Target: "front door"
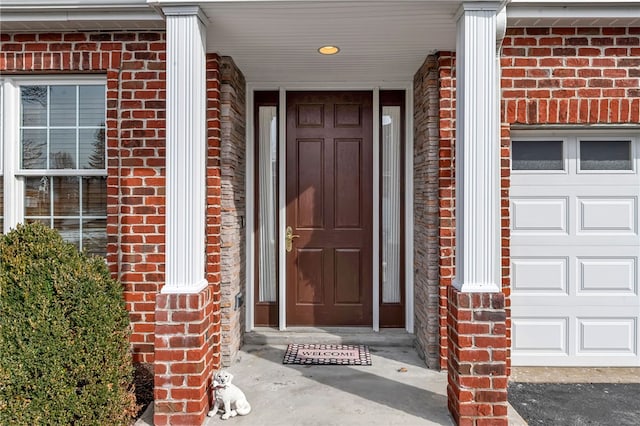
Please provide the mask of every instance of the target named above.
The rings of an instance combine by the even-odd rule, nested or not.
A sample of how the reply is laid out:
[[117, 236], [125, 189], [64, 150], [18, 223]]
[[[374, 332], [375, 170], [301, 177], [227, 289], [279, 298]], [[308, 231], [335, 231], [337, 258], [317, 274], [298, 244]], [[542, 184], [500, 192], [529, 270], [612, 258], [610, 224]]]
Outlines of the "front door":
[[372, 92], [287, 92], [286, 186], [286, 226], [291, 228], [291, 244], [286, 244], [287, 325], [296, 326], [372, 326], [372, 179], [373, 153]]

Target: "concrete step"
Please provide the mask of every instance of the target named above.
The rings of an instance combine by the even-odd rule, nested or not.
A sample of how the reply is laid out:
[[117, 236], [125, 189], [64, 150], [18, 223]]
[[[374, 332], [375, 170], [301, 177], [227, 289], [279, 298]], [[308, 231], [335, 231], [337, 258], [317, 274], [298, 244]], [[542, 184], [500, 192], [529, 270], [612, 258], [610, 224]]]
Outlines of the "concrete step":
[[287, 345], [291, 343], [300, 344], [360, 344], [372, 346], [386, 347], [390, 346], [397, 347], [414, 347], [415, 335], [407, 333], [405, 329], [386, 329], [376, 332], [368, 328], [346, 327], [328, 327], [324, 328], [304, 327], [289, 327], [285, 332], [277, 329], [264, 327], [257, 327], [253, 331], [245, 333], [244, 343], [250, 345], [268, 345], [272, 346]]

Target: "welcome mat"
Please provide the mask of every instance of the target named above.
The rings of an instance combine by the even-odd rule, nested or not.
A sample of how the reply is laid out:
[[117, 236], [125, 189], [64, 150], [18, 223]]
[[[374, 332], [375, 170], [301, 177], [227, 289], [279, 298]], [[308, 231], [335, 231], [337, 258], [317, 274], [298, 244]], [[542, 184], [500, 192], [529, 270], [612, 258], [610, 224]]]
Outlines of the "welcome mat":
[[371, 357], [369, 349], [366, 345], [337, 345], [315, 344], [289, 344], [283, 360], [283, 364], [323, 365], [371, 365]]

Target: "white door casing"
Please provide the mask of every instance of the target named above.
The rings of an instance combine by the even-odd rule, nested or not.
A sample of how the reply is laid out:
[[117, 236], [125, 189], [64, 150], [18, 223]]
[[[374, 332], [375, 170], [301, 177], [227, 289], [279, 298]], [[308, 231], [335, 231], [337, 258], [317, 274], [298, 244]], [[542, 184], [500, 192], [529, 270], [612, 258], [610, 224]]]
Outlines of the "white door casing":
[[[638, 283], [638, 260], [640, 256], [640, 239], [638, 233], [638, 203], [640, 195], [640, 180], [638, 174], [638, 136], [610, 132], [598, 135], [592, 133], [548, 136], [520, 134], [513, 138], [513, 144], [525, 141], [562, 141], [562, 170], [512, 170], [510, 209], [511, 215], [512, 333], [512, 359], [514, 365], [594, 366], [640, 366], [638, 328], [640, 317], [640, 301]], [[581, 170], [581, 155], [580, 142], [628, 142], [630, 153], [629, 170]], [[607, 156], [606, 150], [600, 154]]]
[[[405, 168], [404, 176], [405, 194], [405, 213], [404, 217], [405, 247], [404, 265], [405, 271], [405, 330], [409, 333], [414, 333], [414, 299], [413, 252], [414, 248], [413, 231], [413, 82], [387, 82], [334, 83], [298, 83], [286, 82], [264, 83], [247, 83], [246, 91], [247, 95], [246, 115], [248, 123], [254, 123], [254, 92], [260, 90], [277, 90], [279, 94], [279, 141], [286, 141], [286, 92], [292, 90], [320, 91], [343, 90], [371, 90], [374, 95], [373, 110], [376, 117], [380, 110], [379, 99], [379, 90], [405, 90], [405, 150], [404, 154]], [[245, 331], [250, 332], [255, 328], [253, 305], [256, 297], [253, 284], [260, 259], [254, 255], [257, 236], [253, 230], [256, 219], [254, 212], [256, 188], [254, 184], [256, 157], [253, 141], [255, 128], [249, 124], [246, 128], [246, 227], [247, 231], [245, 244], [247, 256], [246, 267], [247, 287], [246, 285], [247, 301]], [[279, 300], [284, 301], [286, 296], [284, 238], [286, 218], [285, 211], [285, 144], [279, 143], [278, 159], [279, 163], [279, 196], [277, 212], [279, 219], [279, 259], [278, 263], [279, 277]], [[379, 273], [378, 266], [379, 249], [377, 239], [374, 237], [373, 258], [373, 331], [379, 331]], [[374, 145], [374, 174], [373, 195], [374, 205], [379, 202], [379, 140], [379, 123], [374, 119], [373, 133]], [[279, 330], [286, 331], [286, 314], [285, 303], [280, 303], [279, 308]], [[374, 209], [373, 229], [379, 229], [378, 209]]]

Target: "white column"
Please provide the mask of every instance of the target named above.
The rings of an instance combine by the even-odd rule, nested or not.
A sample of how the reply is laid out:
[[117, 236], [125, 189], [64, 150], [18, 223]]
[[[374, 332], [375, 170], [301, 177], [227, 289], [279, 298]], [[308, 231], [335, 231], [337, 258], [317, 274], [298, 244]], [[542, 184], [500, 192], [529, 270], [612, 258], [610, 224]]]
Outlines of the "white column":
[[496, 2], [463, 3], [457, 23], [456, 76], [456, 275], [453, 286], [464, 292], [499, 292], [501, 288], [500, 213], [500, 197], [499, 64], [496, 60], [496, 34], [500, 3]]
[[205, 258], [206, 160], [207, 154], [206, 135], [206, 29], [204, 17], [197, 6], [165, 7], [163, 11], [166, 17], [167, 41], [166, 79], [167, 83], [166, 109], [166, 282], [161, 293], [197, 293], [206, 287], [205, 270]]

